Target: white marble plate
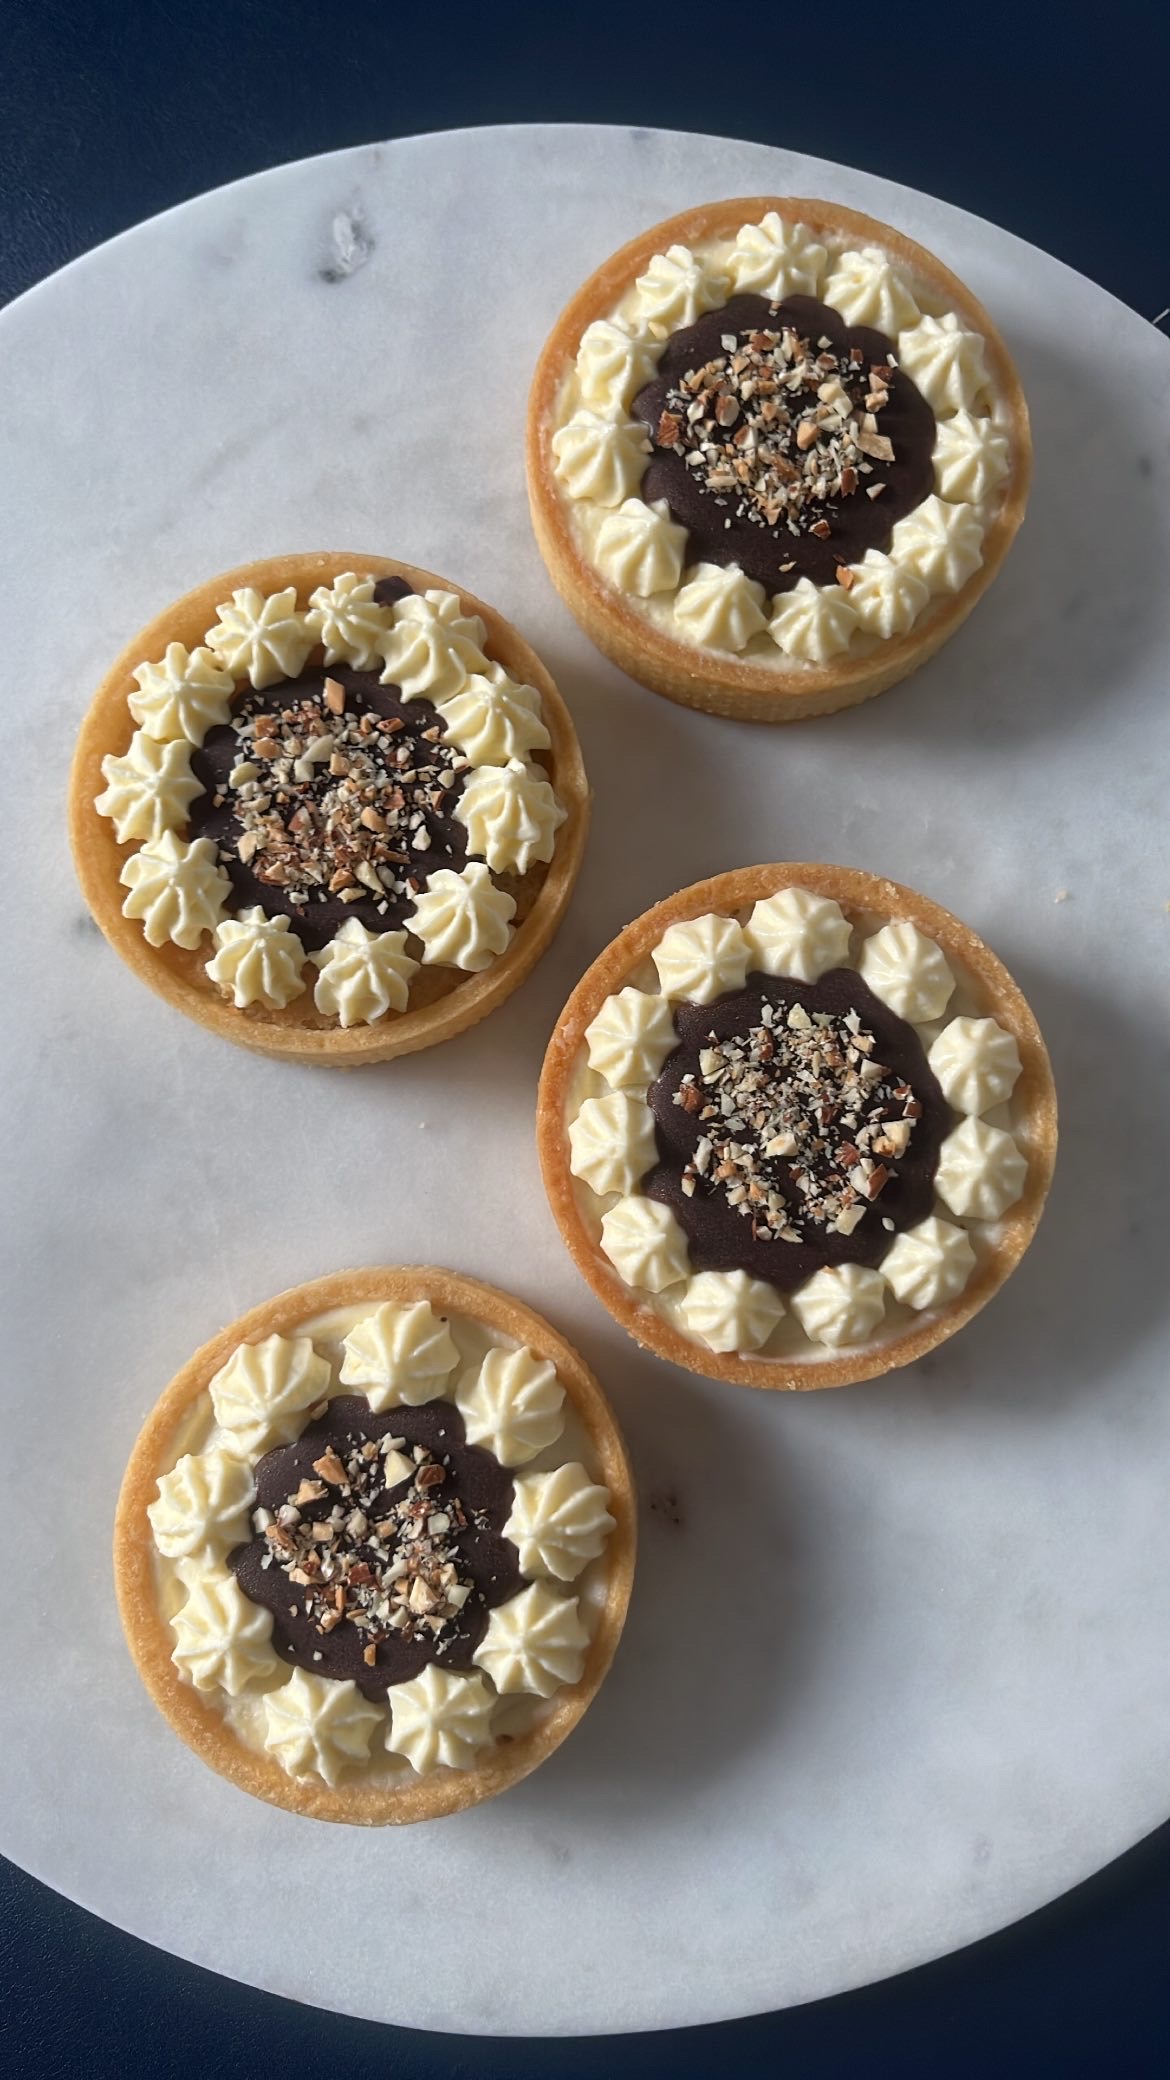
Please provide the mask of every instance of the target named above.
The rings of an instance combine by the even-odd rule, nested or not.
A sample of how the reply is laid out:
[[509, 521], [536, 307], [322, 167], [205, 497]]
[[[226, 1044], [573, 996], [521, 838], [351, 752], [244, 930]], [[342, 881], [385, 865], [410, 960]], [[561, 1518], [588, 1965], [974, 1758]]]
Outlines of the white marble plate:
[[[290, 166], [185, 206], [71, 266], [0, 317], [7, 862], [5, 886], [4, 1633], [0, 1850], [95, 1912], [189, 1959], [303, 2001], [449, 2031], [572, 2032], [706, 2021], [828, 1995], [969, 1942], [1063, 1891], [1161, 1821], [1170, 1805], [1170, 1569], [1166, 1094], [1170, 871], [1164, 850], [1170, 667], [1170, 351], [1140, 319], [1055, 261], [957, 210], [864, 175], [752, 145], [638, 131], [532, 128], [436, 135]], [[278, 1287], [350, 1263], [433, 1258], [514, 1286], [576, 1338], [608, 1384], [633, 1445], [646, 1504], [640, 1576], [618, 1665], [577, 1735], [538, 1775], [503, 1800], [432, 1828], [348, 1834], [267, 1809], [212, 1776], [158, 1718], [131, 1670], [114, 1610], [108, 1553], [115, 1489], [140, 1419], [174, 1369], [215, 1326]], [[705, 1385], [636, 1354], [575, 1276], [543, 1204], [532, 1147], [533, 1085], [550, 1023], [577, 975], [621, 922], [685, 880], [770, 856], [843, 860], [908, 880], [970, 919], [1019, 975], [1048, 1030], [1064, 1107], [1064, 1154], [1041, 1235], [1012, 1286], [957, 1342], [896, 1380], [783, 1402]], [[444, 571], [497, 603], [539, 647], [575, 708], [598, 800], [592, 846], [570, 918], [536, 978], [485, 1026], [431, 1055], [344, 1075], [273, 1065], [223, 1045], [144, 992], [97, 936], [76, 891], [63, 828], [73, 732], [107, 659], [168, 597], [238, 559], [313, 546], [389, 551]], [[702, 197], [763, 191], [828, 194], [897, 222], [959, 269], [1004, 325], [1034, 409], [1038, 471], [1030, 519], [999, 583], [945, 652], [906, 687], [845, 715], [768, 734], [686, 713], [634, 687], [593, 653], [551, 591], [529, 533], [520, 462], [525, 389], [537, 347], [568, 293], [608, 250], [649, 222]]]

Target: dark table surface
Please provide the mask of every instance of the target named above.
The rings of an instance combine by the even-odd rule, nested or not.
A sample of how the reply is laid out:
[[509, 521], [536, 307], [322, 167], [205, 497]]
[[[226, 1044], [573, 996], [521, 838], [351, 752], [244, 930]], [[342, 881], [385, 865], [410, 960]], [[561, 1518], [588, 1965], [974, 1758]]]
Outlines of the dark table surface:
[[[530, 4], [395, 6], [392, 0], [238, 0], [181, 7], [168, 0], [0, 0], [0, 303], [122, 228], [203, 190], [279, 162], [372, 139], [469, 124], [541, 120], [627, 122], [744, 136], [850, 163], [938, 194], [1046, 247], [1155, 321], [1170, 303], [1170, 188], [1166, 167], [1170, 10], [1149, 4], [921, 5], [919, 0], [741, 10], [681, 1], [640, 12]], [[1073, 1894], [991, 1940], [880, 1986], [770, 2018], [641, 2038], [551, 2042], [454, 2039], [349, 2022], [237, 1987], [115, 1932], [0, 1860], [0, 2071], [15, 2077], [314, 2075], [332, 2069], [424, 2080], [504, 2080], [504, 2076], [688, 2075], [747, 2068], [820, 2076], [1117, 2075], [1125, 2079], [1170, 2072], [1170, 1824]]]

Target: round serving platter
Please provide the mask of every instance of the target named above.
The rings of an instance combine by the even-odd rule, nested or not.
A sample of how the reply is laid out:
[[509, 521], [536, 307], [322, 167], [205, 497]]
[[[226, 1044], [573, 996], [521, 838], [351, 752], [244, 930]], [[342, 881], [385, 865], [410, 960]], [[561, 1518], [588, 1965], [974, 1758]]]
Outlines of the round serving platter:
[[[577, 127], [476, 130], [379, 145], [277, 170], [159, 217], [66, 269], [0, 316], [9, 765], [4, 1047], [7, 1546], [0, 1850], [101, 1916], [216, 1971], [321, 2006], [442, 2030], [561, 2033], [702, 2022], [812, 1999], [901, 1969], [990, 1932], [1082, 1879], [1166, 1816], [1170, 1730], [1167, 1295], [1164, 1261], [1168, 747], [1170, 352], [1148, 325], [1059, 263], [961, 211], [856, 172], [754, 145], [656, 132]], [[266, 1293], [347, 1264], [433, 1260], [514, 1288], [576, 1342], [607, 1388], [631, 1443], [644, 1510], [639, 1581], [616, 1667], [582, 1727], [542, 1772], [493, 1805], [405, 1833], [326, 1831], [238, 1794], [177, 1743], [138, 1685], [118, 1629], [108, 1548], [119, 1479], [140, 1420], [188, 1351]], [[704, 1383], [638, 1353], [579, 1282], [544, 1206], [532, 1137], [536, 1076], [553, 1019], [583, 969], [624, 921], [701, 874], [776, 857], [854, 863], [920, 888], [983, 934], [1026, 988], [1050, 1042], [1063, 1109], [1063, 1157], [1040, 1236], [1015, 1281], [959, 1339], [906, 1373], [829, 1396], [761, 1397]], [[142, 991], [92, 927], [68, 861], [63, 801], [74, 736], [95, 684], [134, 629], [209, 571], [322, 542], [450, 570], [520, 626], [572, 704], [596, 797], [593, 838], [568, 921], [535, 976], [485, 1024], [441, 1050], [338, 1077], [234, 1051]], [[522, 475], [525, 392], [540, 344], [569, 293], [624, 238], [696, 199], [761, 193], [826, 195], [895, 223], [939, 253], [992, 310], [1017, 358], [1033, 414], [1038, 472], [1028, 522], [996, 586], [950, 645], [911, 681], [864, 708], [778, 733], [715, 721], [654, 699], [594, 654], [553, 594], [530, 534]]]

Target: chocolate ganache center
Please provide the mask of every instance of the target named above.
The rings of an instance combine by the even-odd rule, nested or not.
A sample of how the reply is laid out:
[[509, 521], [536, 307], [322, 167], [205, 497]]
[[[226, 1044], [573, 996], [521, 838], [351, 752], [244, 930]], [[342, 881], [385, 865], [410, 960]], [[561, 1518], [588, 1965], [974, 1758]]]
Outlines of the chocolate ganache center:
[[[211, 729], [190, 763], [205, 791], [190, 808], [190, 835], [211, 837], [230, 880], [237, 911], [257, 905], [269, 916], [286, 915], [307, 950], [320, 949], [350, 917], [376, 933], [400, 926], [430, 874], [443, 867], [461, 868], [466, 858], [466, 833], [452, 814], [465, 780], [468, 761], [444, 738], [443, 722], [429, 701], [402, 699], [400, 689], [380, 682], [377, 672], [319, 666], [261, 692], [246, 686], [236, 694], [229, 722]], [[401, 580], [383, 580], [374, 592], [380, 604], [390, 604], [409, 590]]]
[[521, 1581], [516, 1548], [501, 1534], [513, 1503], [513, 1478], [486, 1450], [466, 1444], [462, 1416], [445, 1400], [374, 1414], [362, 1396], [338, 1396], [293, 1444], [272, 1449], [256, 1465], [255, 1537], [231, 1552], [227, 1561], [245, 1595], [273, 1613], [273, 1648], [282, 1658], [316, 1674], [354, 1681], [367, 1696], [378, 1697], [392, 1684], [412, 1679], [431, 1662], [466, 1670], [486, 1630], [488, 1612], [515, 1593]]
[[896, 1233], [929, 1216], [940, 1144], [950, 1125], [948, 1108], [914, 1029], [879, 1002], [855, 970], [840, 967], [813, 984], [757, 974], [709, 1006], [681, 1004], [674, 1013], [680, 1042], [647, 1094], [655, 1120], [659, 1160], [640, 1188], [672, 1209], [686, 1234], [692, 1261], [697, 1269], [746, 1272], [784, 1291], [798, 1286], [823, 1266], [845, 1262], [878, 1265]]
[[641, 495], [648, 504], [663, 498], [689, 535], [688, 560], [738, 565], [771, 594], [787, 591], [804, 576], [823, 586], [871, 549], [888, 549], [894, 524], [929, 496], [933, 488], [934, 413], [907, 373], [898, 366], [890, 338], [874, 328], [850, 325], [818, 299], [797, 295], [775, 304], [758, 295], [740, 295], [669, 337], [654, 379], [635, 396], [631, 412], [648, 430], [654, 449], [642, 480]]

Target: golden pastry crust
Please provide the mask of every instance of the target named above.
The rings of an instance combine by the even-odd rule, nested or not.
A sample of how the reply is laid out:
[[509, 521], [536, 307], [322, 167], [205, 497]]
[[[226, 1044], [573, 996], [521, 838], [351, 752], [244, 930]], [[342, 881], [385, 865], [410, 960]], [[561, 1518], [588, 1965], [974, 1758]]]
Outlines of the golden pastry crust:
[[[134, 973], [167, 1001], [215, 1033], [266, 1055], [346, 1066], [385, 1060], [438, 1044], [478, 1022], [519, 987], [549, 945], [567, 906], [583, 855], [589, 820], [589, 789], [572, 719], [549, 673], [518, 631], [491, 607], [432, 572], [385, 557], [325, 552], [265, 559], [219, 574], [169, 606], [134, 638], [105, 676], [83, 722], [72, 766], [68, 826], [83, 895], [103, 933]], [[488, 652], [511, 676], [537, 687], [549, 736], [548, 775], [565, 813], [551, 862], [502, 881], [516, 900], [515, 931], [508, 948], [481, 974], [425, 965], [414, 976], [407, 1010], [349, 1030], [315, 1008], [311, 986], [285, 1009], [235, 1008], [205, 973], [209, 942], [189, 951], [170, 943], [151, 948], [139, 923], [122, 916], [121, 867], [136, 845], [117, 843], [112, 823], [93, 807], [103, 787], [102, 759], [125, 750], [135, 726], [127, 705], [134, 667], [177, 641], [190, 648], [202, 642], [222, 600], [246, 585], [268, 594], [294, 585], [300, 609], [314, 589], [355, 568], [378, 578], [400, 576], [418, 593], [433, 587], [458, 592], [464, 611], [486, 623]]]
[[[750, 1386], [793, 1391], [843, 1386], [870, 1379], [910, 1363], [941, 1343], [970, 1320], [1005, 1282], [1032, 1239], [1050, 1187], [1057, 1144], [1057, 1104], [1050, 1063], [1038, 1026], [1023, 994], [1001, 963], [969, 927], [912, 889], [854, 869], [805, 862], [744, 868], [692, 885], [635, 919], [597, 958], [570, 997], [549, 1046], [540, 1081], [537, 1116], [538, 1150], [546, 1192], [561, 1234], [579, 1270], [616, 1320], [647, 1350], [708, 1377]], [[979, 1265], [961, 1295], [935, 1315], [869, 1347], [800, 1362], [738, 1354], [720, 1356], [678, 1330], [625, 1283], [588, 1230], [570, 1163], [566, 1116], [571, 1082], [589, 1026], [604, 1001], [631, 980], [671, 924], [712, 913], [731, 915], [791, 885], [838, 902], [850, 922], [875, 916], [907, 919], [938, 944], [986, 992], [987, 1010], [1017, 1041], [1022, 1067], [1014, 1098], [1027, 1126], [1019, 1135], [1029, 1161], [1024, 1193], [1001, 1221], [999, 1239]]]
[[[541, 352], [529, 395], [526, 443], [529, 501], [538, 544], [556, 588], [590, 639], [631, 677], [678, 703], [734, 719], [780, 722], [836, 711], [874, 696], [919, 668], [955, 632], [997, 573], [1023, 519], [1031, 477], [1032, 451], [1027, 408], [1014, 364], [992, 319], [966, 286], [926, 249], [885, 224], [857, 211], [816, 199], [755, 196], [702, 205], [659, 223], [619, 250], [592, 275], [564, 309]], [[656, 628], [596, 569], [575, 541], [570, 506], [555, 478], [552, 448], [557, 398], [586, 326], [610, 313], [654, 255], [675, 242], [691, 247], [727, 237], [771, 211], [802, 223], [815, 235], [846, 235], [857, 242], [878, 244], [933, 286], [967, 325], [982, 334], [995, 390], [1010, 423], [1011, 467], [998, 512], [984, 535], [982, 565], [954, 595], [936, 599], [906, 635], [881, 641], [867, 654], [785, 669], [695, 648]]]
[[[633, 1478], [622, 1436], [601, 1387], [574, 1349], [547, 1321], [512, 1296], [470, 1277], [427, 1266], [341, 1272], [286, 1291], [248, 1312], [203, 1346], [172, 1380], [138, 1435], [123, 1482], [115, 1518], [114, 1563], [118, 1604], [128, 1644], [143, 1681], [164, 1716], [201, 1759], [244, 1791], [311, 1818], [365, 1825], [402, 1824], [447, 1815], [488, 1799], [526, 1776], [551, 1754], [582, 1717], [610, 1666], [624, 1624], [634, 1571], [636, 1530]], [[500, 1740], [471, 1771], [444, 1767], [394, 1789], [353, 1780], [332, 1789], [318, 1778], [293, 1778], [273, 1756], [246, 1748], [214, 1707], [181, 1678], [171, 1658], [174, 1639], [155, 1592], [155, 1543], [147, 1515], [159, 1475], [174, 1465], [187, 1413], [240, 1342], [294, 1333], [299, 1325], [332, 1309], [390, 1301], [428, 1300], [436, 1309], [469, 1315], [551, 1360], [595, 1451], [616, 1525], [606, 1545], [606, 1598], [579, 1683], [556, 1693], [536, 1725], [519, 1736]]]

